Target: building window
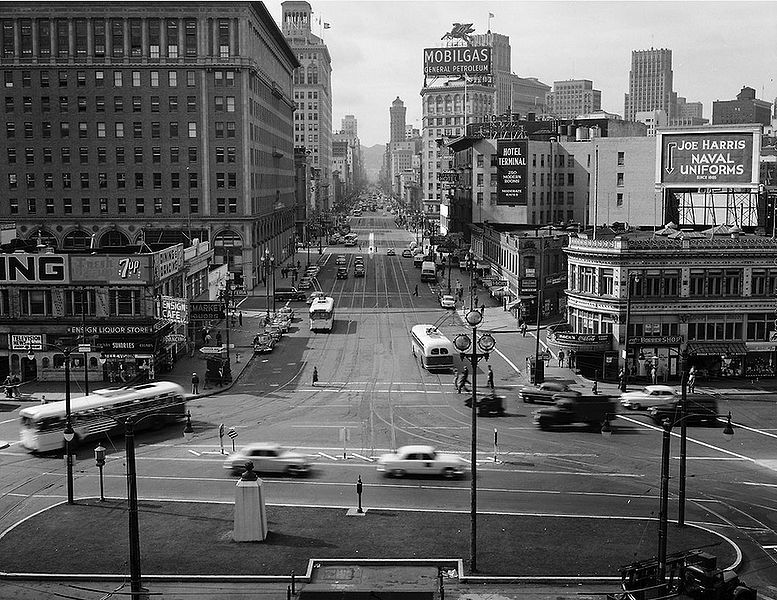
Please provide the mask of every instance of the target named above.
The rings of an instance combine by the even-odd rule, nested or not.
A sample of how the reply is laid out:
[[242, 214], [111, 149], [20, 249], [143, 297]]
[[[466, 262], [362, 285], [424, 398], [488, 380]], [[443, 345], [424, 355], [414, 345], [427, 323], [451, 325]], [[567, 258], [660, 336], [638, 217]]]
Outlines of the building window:
[[197, 214], [199, 211], [199, 207], [198, 198], [193, 197], [189, 197], [189, 212], [192, 214]]
[[141, 309], [140, 292], [136, 290], [109, 290], [110, 312], [111, 316], [133, 316], [141, 314]]
[[156, 214], [160, 214], [162, 213], [163, 205], [163, 201], [161, 197], [156, 197], [153, 199], [154, 207], [154, 213]]
[[119, 197], [118, 199], [117, 197], [117, 212], [123, 214], [127, 213], [127, 199], [123, 197]]
[[724, 285], [723, 294], [726, 296], [739, 296], [741, 293], [741, 284], [742, 274], [740, 270], [727, 269], [724, 273], [724, 279], [723, 283]]
[[168, 86], [171, 87], [177, 87], [177, 71], [169, 71], [168, 74]]
[[99, 210], [101, 214], [107, 214], [108, 212], [108, 199], [104, 197], [102, 197], [98, 199], [99, 206]]
[[32, 316], [47, 315], [51, 314], [51, 309], [52, 303], [50, 290], [26, 290], [22, 289], [20, 293], [21, 314], [27, 316]]
[[49, 215], [54, 214], [55, 210], [54, 205], [54, 199], [52, 198], [49, 198], [45, 199], [45, 211], [47, 215]]
[[179, 198], [173, 197], [171, 200], [171, 205], [172, 213], [175, 214], [179, 214], [181, 211], [181, 199]]
[[117, 189], [125, 189], [126, 187], [126, 173], [122, 172], [118, 172], [117, 174], [116, 172], [116, 181]]
[[616, 193], [616, 204], [617, 206], [621, 206], [623, 205], [624, 195], [623, 193]]
[[82, 198], [82, 214], [89, 214], [91, 211], [91, 205], [90, 198]]
[[624, 173], [620, 172], [616, 174], [616, 186], [619, 187], [623, 187], [624, 185]]
[[36, 214], [37, 210], [37, 206], [36, 199], [32, 198], [28, 198], [27, 201], [27, 210], [28, 214]]
[[145, 212], [145, 207], [144, 198], [140, 197], [136, 198], [135, 203], [136, 214], [144, 214]]
[[135, 173], [135, 189], [143, 189], [144, 185], [144, 175], [141, 171], [141, 173]]
[[115, 153], [116, 159], [116, 164], [119, 165], [124, 165], [125, 163], [125, 151], [124, 147], [116, 147]]
[[617, 155], [617, 165], [620, 166], [624, 166], [625, 162], [625, 153], [623, 152], [618, 152]]
[[196, 122], [189, 122], [188, 125], [188, 137], [191, 138], [196, 138], [197, 136], [197, 126]]

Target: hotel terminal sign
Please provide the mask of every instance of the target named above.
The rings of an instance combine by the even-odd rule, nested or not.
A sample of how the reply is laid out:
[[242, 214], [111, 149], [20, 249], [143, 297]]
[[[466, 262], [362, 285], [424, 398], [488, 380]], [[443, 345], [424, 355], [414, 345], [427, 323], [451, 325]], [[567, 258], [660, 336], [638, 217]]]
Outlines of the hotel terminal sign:
[[658, 146], [657, 182], [677, 188], [757, 186], [759, 179], [760, 144], [760, 132], [752, 130], [740, 130], [702, 130], [658, 131], [656, 135]]
[[528, 165], [527, 161], [528, 147], [528, 140], [497, 140], [496, 166], [497, 184], [497, 205], [527, 205], [527, 183]]

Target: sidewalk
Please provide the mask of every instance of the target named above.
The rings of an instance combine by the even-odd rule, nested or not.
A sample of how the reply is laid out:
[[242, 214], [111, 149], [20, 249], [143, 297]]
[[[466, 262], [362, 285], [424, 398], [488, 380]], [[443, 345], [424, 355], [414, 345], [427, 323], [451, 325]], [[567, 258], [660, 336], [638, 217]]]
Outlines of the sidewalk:
[[[772, 400], [771, 395], [777, 393], [777, 378], [763, 378], [753, 381], [745, 379], [719, 380], [697, 383], [696, 394], [728, 396], [747, 396], [751, 400], [759, 399]], [[540, 350], [550, 352], [551, 358], [546, 364], [544, 380], [565, 383], [571, 388], [586, 393], [590, 393], [593, 381], [571, 368], [558, 366], [558, 347], [548, 341], [544, 333], [547, 326], [559, 322], [558, 317], [541, 322]], [[486, 289], [478, 288], [477, 293], [479, 305], [485, 306], [482, 328], [486, 330], [498, 331], [518, 331], [518, 320], [491, 296]], [[621, 391], [616, 381], [599, 381], [597, 386], [599, 394], [620, 395]], [[630, 390], [638, 389], [649, 383], [645, 380], [631, 381], [629, 385]], [[517, 365], [521, 370], [521, 375], [527, 384], [530, 383], [530, 376], [522, 363]], [[536, 340], [536, 324], [528, 327], [526, 336]], [[458, 311], [463, 319], [469, 308], [468, 298], [465, 294], [466, 306]], [[679, 381], [671, 381], [667, 384], [679, 388]]]

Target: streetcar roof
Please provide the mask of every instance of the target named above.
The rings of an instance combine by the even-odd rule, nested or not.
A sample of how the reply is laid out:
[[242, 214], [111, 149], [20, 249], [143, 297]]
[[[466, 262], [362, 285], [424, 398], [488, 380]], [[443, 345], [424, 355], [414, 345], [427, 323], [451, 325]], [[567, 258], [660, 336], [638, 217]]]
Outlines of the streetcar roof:
[[310, 312], [318, 311], [322, 311], [333, 310], [334, 306], [334, 299], [331, 297], [318, 297], [313, 300], [310, 307]]
[[[118, 403], [124, 400], [128, 401], [134, 399], [166, 393], [177, 393], [183, 396], [185, 392], [180, 385], [173, 382], [160, 381], [119, 388], [107, 388], [93, 391], [89, 396], [83, 396], [71, 400], [71, 413]], [[66, 402], [62, 400], [41, 405], [28, 407], [20, 410], [20, 416], [32, 418], [43, 418], [64, 415]]]

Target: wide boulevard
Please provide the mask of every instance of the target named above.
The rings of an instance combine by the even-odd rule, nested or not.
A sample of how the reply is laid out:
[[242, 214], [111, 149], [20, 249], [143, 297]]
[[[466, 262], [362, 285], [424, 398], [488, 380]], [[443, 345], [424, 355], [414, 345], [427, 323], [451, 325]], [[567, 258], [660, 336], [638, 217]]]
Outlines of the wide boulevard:
[[[230, 391], [189, 403], [197, 435], [192, 443], [184, 444], [177, 427], [137, 435], [139, 497], [233, 501], [235, 478], [223, 470], [217, 427], [235, 427], [237, 447], [252, 441], [273, 441], [311, 456], [315, 471], [309, 478], [264, 477], [268, 503], [355, 507], [355, 482], [360, 475], [364, 483], [364, 507], [423, 508], [469, 511], [470, 480], [386, 479], [376, 472], [376, 458], [404, 444], [429, 444], [469, 459], [471, 436], [470, 411], [453, 387], [453, 373], [430, 373], [421, 367], [411, 352], [409, 329], [417, 323], [435, 324], [450, 337], [466, 331], [458, 312], [439, 307], [437, 286], [420, 282], [420, 270], [400, 254], [417, 233], [396, 228], [392, 215], [381, 211], [350, 220], [361, 247], [313, 247], [309, 258], [321, 266], [316, 285], [335, 299], [336, 321], [332, 333], [310, 333], [304, 303], [293, 303], [297, 316], [291, 331], [270, 354], [255, 356]], [[585, 429], [544, 432], [534, 426], [531, 413], [538, 407], [519, 403], [517, 391], [524, 382], [525, 357], [534, 354], [535, 338], [504, 325], [494, 326], [501, 307], [488, 307], [482, 328], [494, 330], [497, 347], [490, 357], [498, 393], [506, 397], [507, 417], [478, 419], [478, 507], [479, 511], [552, 515], [657, 516], [662, 432], [641, 413], [620, 414], [611, 437]], [[731, 412], [737, 429], [733, 441], [725, 442], [721, 428], [689, 427], [687, 521], [704, 524], [736, 540], [745, 553], [742, 577], [767, 597], [777, 597], [777, 501], [777, 403], [772, 399], [726, 396], [719, 399], [721, 413]], [[62, 458], [32, 456], [14, 443], [0, 454], [0, 530], [9, 526], [19, 518], [65, 497]], [[112, 439], [105, 469], [105, 495], [124, 498], [126, 491], [123, 439]], [[90, 448], [80, 451], [75, 480], [76, 495], [98, 495], [99, 485]], [[679, 440], [672, 437], [670, 519], [676, 518]], [[16, 411], [2, 413], [0, 439], [18, 440]], [[248, 297], [240, 307], [247, 313], [264, 311], [264, 297]], [[346, 255], [349, 278], [336, 280], [336, 257]], [[366, 277], [353, 278], [353, 259], [358, 253], [364, 257]], [[469, 284], [468, 274], [453, 268], [450, 284]], [[657, 549], [644, 546], [637, 558], [653, 556]], [[485, 385], [485, 361], [478, 368], [479, 385]], [[306, 264], [304, 251], [296, 257]], [[313, 384], [314, 367], [319, 381]]]

